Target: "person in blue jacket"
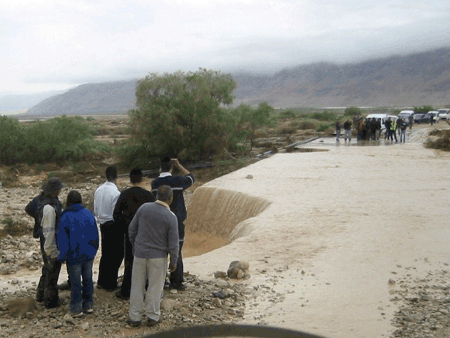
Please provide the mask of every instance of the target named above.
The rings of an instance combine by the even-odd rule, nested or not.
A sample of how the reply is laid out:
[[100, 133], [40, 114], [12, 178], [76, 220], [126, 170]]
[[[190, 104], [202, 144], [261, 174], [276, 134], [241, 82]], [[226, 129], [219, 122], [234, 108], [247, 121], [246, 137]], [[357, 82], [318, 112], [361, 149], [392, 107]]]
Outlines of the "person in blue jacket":
[[83, 207], [81, 195], [78, 191], [70, 191], [67, 197], [66, 207], [59, 222], [58, 243], [60, 253], [58, 258], [62, 262], [67, 262], [69, 269], [71, 284], [71, 297], [69, 309], [74, 318], [83, 316], [86, 313], [93, 313], [93, 294], [94, 290], [92, 274], [93, 276], [93, 262], [99, 246], [99, 236], [95, 218], [91, 211]]

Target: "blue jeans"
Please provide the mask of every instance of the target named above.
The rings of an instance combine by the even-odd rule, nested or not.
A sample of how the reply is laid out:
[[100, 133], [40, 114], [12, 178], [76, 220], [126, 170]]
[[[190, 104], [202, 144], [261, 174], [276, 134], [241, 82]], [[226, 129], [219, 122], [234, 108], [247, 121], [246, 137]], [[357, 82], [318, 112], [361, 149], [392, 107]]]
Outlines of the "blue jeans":
[[70, 302], [69, 309], [71, 313], [78, 313], [82, 311], [93, 307], [93, 289], [94, 291], [92, 273], [93, 265], [93, 259], [84, 263], [76, 264], [68, 264], [71, 284], [71, 298]]
[[401, 143], [405, 143], [406, 137], [406, 129], [404, 130], [402, 129], [400, 133], [400, 141]]

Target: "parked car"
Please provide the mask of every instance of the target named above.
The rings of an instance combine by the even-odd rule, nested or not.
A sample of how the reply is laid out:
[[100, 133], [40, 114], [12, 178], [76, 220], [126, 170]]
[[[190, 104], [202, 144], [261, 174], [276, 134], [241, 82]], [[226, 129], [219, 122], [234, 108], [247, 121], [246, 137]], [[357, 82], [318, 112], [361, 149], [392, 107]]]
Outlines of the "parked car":
[[432, 118], [434, 118], [435, 114], [430, 111], [431, 112], [426, 113], [422, 119], [421, 123], [430, 123]]
[[424, 122], [424, 118], [426, 114], [419, 113], [414, 115], [414, 123], [418, 124], [423, 123], [429, 123], [425, 121]]
[[410, 120], [409, 121], [410, 116], [412, 116], [414, 115], [414, 111], [412, 110], [403, 110], [405, 111], [401, 111], [398, 115], [399, 118], [401, 118], [409, 124]]
[[438, 111], [439, 120], [449, 120], [450, 118], [450, 109], [446, 108], [440, 108], [436, 111]]
[[390, 118], [391, 121], [395, 120], [396, 122], [398, 120], [398, 116], [394, 115], [387, 115], [387, 118]]
[[439, 112], [437, 111], [430, 111], [426, 114], [428, 114], [432, 115], [433, 120], [435, 123], [439, 122], [442, 118], [442, 116], [439, 116]]

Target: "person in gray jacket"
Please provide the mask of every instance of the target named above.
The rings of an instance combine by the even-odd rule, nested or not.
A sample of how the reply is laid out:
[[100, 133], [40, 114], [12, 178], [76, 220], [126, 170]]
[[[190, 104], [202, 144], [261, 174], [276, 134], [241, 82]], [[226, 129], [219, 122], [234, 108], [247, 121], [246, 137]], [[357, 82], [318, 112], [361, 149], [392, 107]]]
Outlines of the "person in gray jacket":
[[130, 297], [129, 322], [131, 326], [136, 327], [141, 325], [144, 300], [145, 284], [148, 279], [148, 286], [145, 296], [145, 311], [147, 319], [146, 326], [153, 326], [160, 322], [160, 302], [165, 280], [168, 260], [168, 254], [170, 254], [170, 272], [175, 271], [178, 257], [179, 243], [177, 218], [170, 208], [173, 197], [173, 193], [171, 187], [164, 185], [157, 188], [157, 202], [145, 203], [138, 209], [129, 226], [128, 231], [134, 257], [132, 272], [132, 277]]

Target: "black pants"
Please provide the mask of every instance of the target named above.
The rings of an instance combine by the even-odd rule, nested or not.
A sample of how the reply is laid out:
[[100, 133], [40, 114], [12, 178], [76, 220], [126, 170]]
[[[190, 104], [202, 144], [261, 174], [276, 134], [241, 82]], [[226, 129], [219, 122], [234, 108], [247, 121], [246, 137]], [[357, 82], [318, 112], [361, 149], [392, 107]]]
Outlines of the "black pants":
[[179, 285], [184, 282], [183, 275], [183, 269], [184, 269], [181, 251], [184, 243], [184, 241], [180, 241], [179, 244], [179, 253], [177, 263], [177, 267], [175, 271], [170, 273], [170, 278], [169, 278], [171, 286], [172, 285]]
[[132, 275], [133, 261], [134, 257], [133, 255], [131, 242], [130, 242], [128, 234], [126, 234], [125, 237], [125, 246], [124, 269], [124, 276], [121, 288], [121, 295], [125, 297], [130, 297], [131, 283]]
[[396, 142], [398, 141], [396, 135], [396, 130], [391, 130], [390, 135], [390, 140], [393, 141], [394, 137]]
[[179, 218], [177, 218], [178, 224], [179, 240], [180, 238], [179, 245], [179, 250], [178, 255], [177, 266], [176, 270], [172, 273], [170, 273], [170, 277], [169, 280], [171, 285], [179, 285], [184, 282], [183, 273], [184, 267], [182, 258], [182, 254], [181, 254], [185, 236], [185, 228], [184, 221]]
[[48, 308], [52, 308], [58, 306], [59, 297], [57, 284], [61, 268], [61, 263], [57, 259], [53, 259], [47, 256], [44, 249], [45, 238], [41, 233], [40, 238], [40, 244], [42, 257], [44, 263], [42, 269], [42, 275], [41, 275], [37, 290], [36, 299], [39, 302], [44, 302], [44, 305]]
[[113, 221], [110, 221], [100, 225], [102, 253], [99, 266], [99, 275], [97, 283], [99, 285], [105, 289], [115, 289], [117, 286], [118, 271], [124, 257], [124, 235], [123, 230], [118, 228]]

